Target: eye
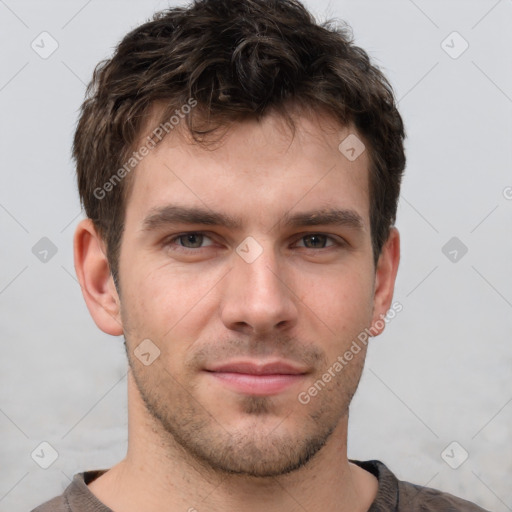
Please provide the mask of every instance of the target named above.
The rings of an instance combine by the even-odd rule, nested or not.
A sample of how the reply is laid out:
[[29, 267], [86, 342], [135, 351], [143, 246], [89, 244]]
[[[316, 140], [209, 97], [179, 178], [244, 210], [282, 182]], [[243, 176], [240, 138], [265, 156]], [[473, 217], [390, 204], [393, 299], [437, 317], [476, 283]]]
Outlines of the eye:
[[[305, 241], [304, 247], [311, 249], [321, 249], [335, 245], [342, 245], [341, 243], [335, 240], [330, 236], [318, 233], [312, 233], [314, 234], [309, 234], [302, 237], [299, 241]], [[331, 240], [331, 245], [326, 246], [327, 241]]]
[[[206, 246], [202, 245], [205, 240], [211, 240], [209, 237], [202, 233], [196, 232], [191, 232], [177, 235], [169, 239], [165, 242], [165, 245], [170, 246], [175, 246], [172, 248], [179, 250], [190, 250], [199, 249], [214, 244], [207, 244]], [[176, 245], [175, 242], [179, 242]]]
[[[210, 247], [215, 245], [212, 239], [204, 233], [200, 232], [189, 232], [171, 236], [164, 243], [165, 246], [175, 251], [187, 253], [198, 253], [200, 249]], [[310, 233], [300, 237], [296, 243], [300, 247], [307, 249], [327, 249], [334, 246], [343, 246], [344, 242], [326, 234], [316, 233]], [[211, 243], [204, 243], [209, 241]]]

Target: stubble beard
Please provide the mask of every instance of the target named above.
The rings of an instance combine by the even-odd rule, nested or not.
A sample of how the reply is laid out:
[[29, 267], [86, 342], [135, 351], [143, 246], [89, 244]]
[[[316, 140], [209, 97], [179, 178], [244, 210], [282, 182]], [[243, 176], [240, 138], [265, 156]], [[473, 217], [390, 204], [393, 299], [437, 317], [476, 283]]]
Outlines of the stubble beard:
[[[178, 454], [197, 469], [220, 475], [238, 475], [248, 477], [268, 478], [288, 474], [305, 466], [326, 444], [342, 418], [348, 417], [348, 408], [359, 381], [361, 371], [349, 374], [353, 382], [339, 381], [331, 388], [322, 390], [313, 402], [314, 407], [305, 416], [304, 406], [297, 403], [291, 404], [288, 411], [277, 410], [272, 397], [242, 396], [238, 403], [241, 415], [250, 419], [249, 426], [244, 421], [245, 428], [239, 429], [222, 425], [208, 409], [207, 404], [201, 404], [194, 394], [194, 388], [177, 382], [168, 370], [157, 364], [158, 359], [152, 365], [153, 369], [150, 373], [127, 353], [134, 380], [155, 432], [165, 447], [166, 455], [175, 462]], [[300, 415], [300, 425], [289, 424], [295, 413]], [[168, 391], [175, 391], [171, 396]]]

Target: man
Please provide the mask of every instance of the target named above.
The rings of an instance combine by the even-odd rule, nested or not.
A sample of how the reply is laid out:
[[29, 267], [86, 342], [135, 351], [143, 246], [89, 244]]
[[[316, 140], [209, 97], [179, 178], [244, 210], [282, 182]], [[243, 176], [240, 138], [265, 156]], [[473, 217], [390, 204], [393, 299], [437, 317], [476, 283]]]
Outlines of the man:
[[361, 376], [369, 338], [381, 333], [390, 310], [399, 259], [399, 235], [394, 225], [401, 178], [405, 163], [403, 147], [404, 129], [387, 80], [340, 27], [317, 25], [302, 5], [294, 0], [201, 0], [186, 8], [168, 9], [125, 36], [113, 57], [96, 68], [73, 141], [80, 195], [87, 215], [75, 232], [75, 266], [87, 306], [99, 329], [112, 335], [123, 335], [130, 368], [128, 375], [129, 428], [127, 457], [109, 470], [79, 472], [64, 493], [34, 510], [38, 511], [158, 512], [279, 511], [482, 511], [478, 506], [446, 493], [399, 481], [382, 462], [347, 459], [348, 408]]

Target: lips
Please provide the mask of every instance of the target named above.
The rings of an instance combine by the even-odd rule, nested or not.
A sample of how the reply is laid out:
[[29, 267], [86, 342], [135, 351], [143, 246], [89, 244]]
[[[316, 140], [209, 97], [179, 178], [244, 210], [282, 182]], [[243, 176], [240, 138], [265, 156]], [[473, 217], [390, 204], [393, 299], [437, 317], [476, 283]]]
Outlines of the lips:
[[212, 366], [206, 369], [209, 375], [226, 387], [238, 393], [260, 396], [273, 395], [283, 392], [288, 388], [301, 382], [309, 371], [286, 361], [261, 362], [255, 361], [245, 361], [239, 360]]
[[239, 373], [253, 375], [271, 375], [275, 374], [290, 375], [295, 375], [308, 373], [307, 369], [300, 368], [290, 363], [282, 361], [277, 361], [266, 363], [247, 361], [235, 361], [210, 367], [206, 371], [218, 372]]

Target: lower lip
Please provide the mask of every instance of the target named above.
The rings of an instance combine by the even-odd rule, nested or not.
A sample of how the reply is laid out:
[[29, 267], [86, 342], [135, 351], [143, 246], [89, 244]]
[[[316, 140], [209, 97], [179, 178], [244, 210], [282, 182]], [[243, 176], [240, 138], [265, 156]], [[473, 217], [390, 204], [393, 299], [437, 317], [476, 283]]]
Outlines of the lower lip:
[[276, 394], [283, 391], [304, 379], [305, 374], [269, 374], [263, 375], [247, 374], [228, 372], [207, 372], [213, 377], [220, 380], [224, 384], [234, 390], [242, 393], [262, 396]]

